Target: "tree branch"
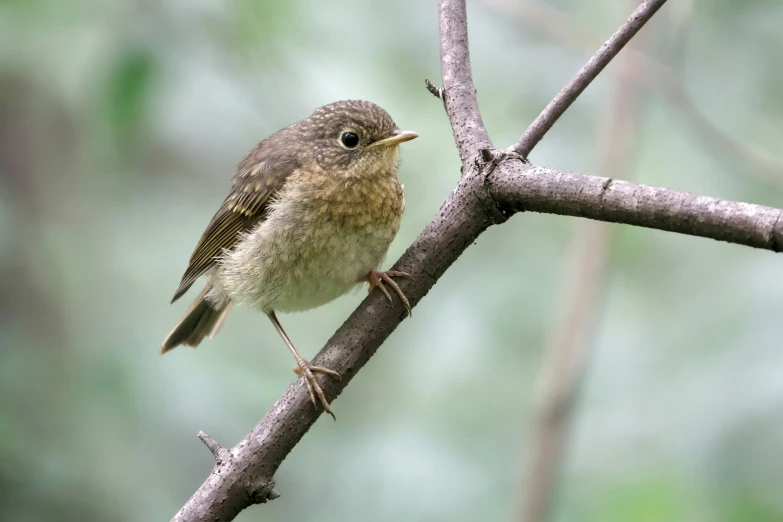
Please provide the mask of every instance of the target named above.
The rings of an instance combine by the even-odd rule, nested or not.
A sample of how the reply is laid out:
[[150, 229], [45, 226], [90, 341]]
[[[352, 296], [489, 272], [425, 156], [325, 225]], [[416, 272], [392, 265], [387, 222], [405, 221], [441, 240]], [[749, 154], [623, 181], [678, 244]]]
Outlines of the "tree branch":
[[[743, 203], [736, 203], [624, 182], [530, 166], [514, 154], [479, 154], [491, 146], [479, 114], [470, 73], [464, 0], [440, 0], [442, 71], [446, 106], [462, 161], [463, 178], [431, 222], [393, 267], [415, 277], [398, 283], [414, 307], [458, 257], [489, 226], [503, 222], [517, 210], [527, 210], [580, 216], [680, 232], [776, 250], [781, 243], [780, 210]], [[231, 449], [221, 449], [212, 473], [173, 519], [177, 521], [231, 521], [243, 508], [274, 498], [274, 474], [285, 458], [322, 413], [311, 405], [303, 378], [298, 378], [245, 438]], [[341, 326], [312, 362], [340, 372], [342, 381], [317, 376], [328, 400], [334, 400], [406, 316], [401, 302], [388, 303], [381, 292], [372, 292]], [[655, 10], [648, 7], [645, 17], [632, 18], [632, 33], [624, 26], [622, 35], [609, 41], [624, 43]], [[527, 154], [549, 127], [540, 125], [525, 133], [536, 139], [525, 141], [520, 149]], [[569, 105], [582, 89], [558, 95], [557, 104]], [[616, 50], [600, 58], [604, 66]], [[661, 5], [661, 0], [644, 5]]]
[[569, 83], [555, 97], [509, 150], [522, 156], [526, 157], [560, 117], [574, 101], [620, 51], [625, 45], [644, 25], [667, 0], [645, 0], [632, 14], [611, 38], [602, 46]]
[[[305, 385], [301, 378], [295, 381], [258, 424], [238, 445], [229, 450], [223, 461], [175, 517], [174, 521], [203, 521], [218, 522], [231, 520], [243, 509], [251, 504], [265, 502], [274, 485], [274, 474], [284, 459], [322, 413], [313, 408]], [[414, 280], [400, 280], [400, 285], [413, 307], [419, 302], [445, 271], [474, 240], [489, 226], [506, 218], [495, 206], [483, 184], [483, 178], [466, 175], [433, 220], [394, 266], [394, 270], [402, 270], [414, 276]], [[341, 380], [317, 378], [330, 402], [338, 396], [406, 315], [399, 301], [389, 304], [381, 292], [372, 292], [346, 321], [313, 360], [313, 364], [336, 370], [343, 376]]]
[[736, 202], [608, 178], [584, 175], [518, 163], [512, 165], [507, 159], [493, 174], [490, 183], [493, 196], [499, 203], [520, 210], [583, 217], [603, 221], [626, 224], [708, 238], [779, 252], [783, 244], [783, 222], [780, 209], [740, 202]]
[[484, 126], [477, 103], [476, 90], [473, 83], [469, 53], [467, 26], [465, 1], [439, 0], [439, 23], [441, 63], [441, 70], [443, 81], [442, 98], [444, 102], [461, 160], [464, 163], [479, 150], [491, 148], [492, 144]]

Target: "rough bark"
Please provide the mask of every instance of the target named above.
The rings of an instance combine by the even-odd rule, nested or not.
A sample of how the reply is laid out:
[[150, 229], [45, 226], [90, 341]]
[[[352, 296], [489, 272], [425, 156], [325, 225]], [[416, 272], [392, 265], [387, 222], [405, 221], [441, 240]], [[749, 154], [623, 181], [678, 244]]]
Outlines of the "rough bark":
[[504, 206], [521, 210], [582, 217], [609, 222], [620, 223], [708, 238], [779, 252], [783, 243], [783, 222], [780, 209], [741, 202], [736, 202], [603, 177], [591, 176], [528, 165], [513, 160], [502, 163], [492, 175], [489, 182], [494, 198]]

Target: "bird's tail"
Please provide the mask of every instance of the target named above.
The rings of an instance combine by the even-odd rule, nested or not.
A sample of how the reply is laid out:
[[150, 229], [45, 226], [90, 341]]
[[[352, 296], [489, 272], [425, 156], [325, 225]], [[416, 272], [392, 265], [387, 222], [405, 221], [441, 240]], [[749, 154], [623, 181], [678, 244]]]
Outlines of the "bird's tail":
[[206, 337], [212, 338], [219, 332], [232, 308], [234, 303], [230, 302], [221, 307], [216, 307], [206, 299], [206, 295], [212, 287], [208, 284], [192, 303], [182, 318], [164, 340], [161, 349], [162, 354], [180, 345], [195, 347]]

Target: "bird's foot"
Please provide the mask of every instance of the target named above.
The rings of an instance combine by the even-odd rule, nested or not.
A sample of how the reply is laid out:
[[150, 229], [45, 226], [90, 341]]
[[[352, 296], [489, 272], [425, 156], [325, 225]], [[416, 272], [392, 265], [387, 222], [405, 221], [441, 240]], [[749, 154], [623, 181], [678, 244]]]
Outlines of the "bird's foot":
[[306, 382], [312, 403], [317, 408], [316, 395], [325, 411], [336, 420], [335, 416], [331, 411], [329, 402], [327, 401], [323, 391], [315, 378], [315, 373], [319, 373], [332, 376], [340, 381], [341, 377], [339, 373], [324, 367], [312, 365], [303, 359], [299, 359], [294, 370], [297, 375], [303, 375]]
[[396, 277], [404, 277], [412, 279], [414, 278], [407, 273], [399, 271], [388, 271], [384, 272], [376, 271], [371, 271], [366, 278], [370, 285], [368, 292], [370, 292], [376, 287], [380, 288], [391, 304], [392, 298], [388, 290], [384, 284], [388, 284], [395, 292], [399, 297], [405, 307], [409, 317], [413, 314], [409, 301], [400, 288], [396, 281], [391, 278]]

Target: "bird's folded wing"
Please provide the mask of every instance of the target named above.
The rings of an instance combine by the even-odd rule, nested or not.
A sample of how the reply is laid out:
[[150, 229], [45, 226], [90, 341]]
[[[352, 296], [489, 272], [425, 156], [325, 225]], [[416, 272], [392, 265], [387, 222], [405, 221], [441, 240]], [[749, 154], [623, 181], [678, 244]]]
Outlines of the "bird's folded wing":
[[299, 162], [290, 157], [285, 158], [268, 155], [262, 159], [256, 160], [259, 151], [255, 150], [240, 165], [234, 179], [232, 190], [205, 230], [194, 251], [179, 286], [172, 299], [173, 303], [187, 291], [196, 279], [210, 270], [224, 250], [232, 250], [241, 234], [252, 229], [265, 217], [268, 201], [283, 185], [290, 174], [299, 167]]

